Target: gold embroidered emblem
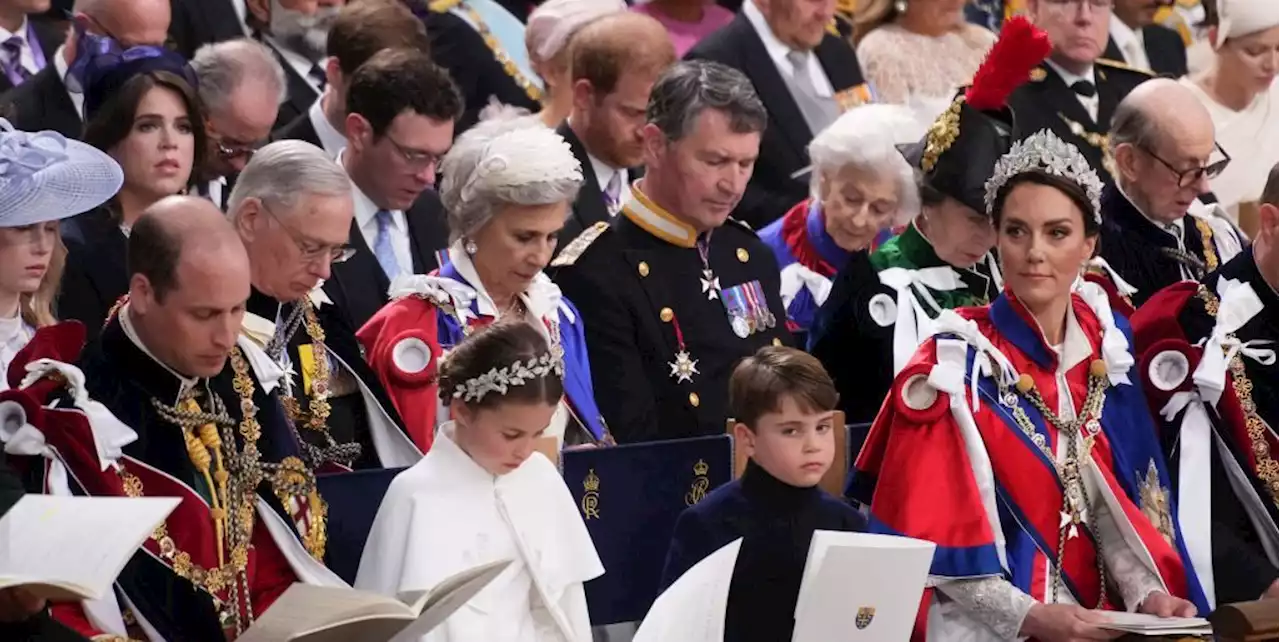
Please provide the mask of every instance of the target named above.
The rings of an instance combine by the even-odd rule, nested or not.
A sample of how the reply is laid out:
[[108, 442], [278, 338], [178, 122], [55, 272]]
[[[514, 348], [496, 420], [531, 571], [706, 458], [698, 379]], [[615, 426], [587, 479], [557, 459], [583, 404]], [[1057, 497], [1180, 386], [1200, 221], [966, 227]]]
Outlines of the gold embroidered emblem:
[[865, 629], [872, 623], [876, 609], [873, 607], [868, 606], [866, 607], [860, 607], [856, 613], [855, 622], [856, 628], [860, 630]]
[[693, 465], [694, 478], [690, 490], [685, 496], [685, 501], [687, 506], [692, 506], [698, 503], [704, 499], [709, 487], [710, 482], [706, 475], [709, 473], [709, 465], [704, 461], [700, 459]]
[[581, 509], [583, 514], [584, 520], [596, 519], [600, 519], [599, 506], [599, 496], [600, 480], [592, 468], [588, 472], [583, 482], [584, 491], [584, 495], [581, 501]]
[[925, 148], [920, 161], [920, 169], [926, 172], [932, 171], [942, 153], [948, 150], [958, 138], [961, 109], [964, 100], [963, 96], [959, 96], [951, 104], [933, 123], [928, 130]]
[[1116, 170], [1115, 163], [1108, 134], [1101, 134], [1090, 131], [1081, 124], [1059, 113], [1059, 118], [1066, 124], [1073, 135], [1083, 140], [1088, 144], [1101, 152], [1103, 157], [1103, 167], [1112, 177], [1116, 176]]
[[875, 98], [871, 88], [868, 84], [863, 83], [842, 90], [835, 93], [834, 97], [840, 110], [843, 112], [865, 104], [874, 102]]
[[1193, 217], [1197, 230], [1200, 234], [1203, 248], [1203, 255], [1205, 262], [1205, 272], [1211, 272], [1217, 269], [1220, 263], [1215, 247], [1212, 228], [1208, 222], [1198, 217]]
[[1029, 80], [1033, 82], [1041, 82], [1047, 77], [1047, 73], [1044, 69], [1040, 67], [1036, 67], [1031, 70], [1029, 76]]
[[1174, 540], [1174, 530], [1170, 510], [1169, 491], [1161, 485], [1157, 468], [1154, 459], [1151, 459], [1145, 477], [1139, 480], [1140, 494], [1140, 506], [1143, 513], [1162, 535], [1166, 541], [1172, 544]]
[[606, 222], [600, 221], [585, 230], [562, 250], [551, 263], [551, 267], [572, 266], [576, 261], [609, 226]]

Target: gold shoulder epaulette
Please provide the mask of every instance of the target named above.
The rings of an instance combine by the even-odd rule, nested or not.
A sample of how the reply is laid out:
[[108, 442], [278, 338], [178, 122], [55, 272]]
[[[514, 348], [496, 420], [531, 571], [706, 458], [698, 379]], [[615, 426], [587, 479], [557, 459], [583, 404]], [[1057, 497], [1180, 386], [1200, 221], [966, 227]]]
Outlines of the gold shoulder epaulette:
[[1104, 58], [1100, 58], [1095, 61], [1096, 63], [1107, 67], [1135, 72], [1147, 76], [1151, 76], [1155, 75], [1151, 71], [1145, 70], [1131, 66], [1124, 62]]
[[440, 13], [448, 12], [462, 2], [462, 0], [430, 0], [428, 3], [428, 9], [433, 12]]
[[600, 221], [585, 230], [577, 237], [567, 245], [561, 251], [550, 264], [551, 267], [572, 266], [576, 261], [609, 227], [608, 222]]
[[755, 229], [745, 222], [731, 217], [729, 217], [726, 222], [733, 225], [754, 236], [758, 237], [758, 234]]

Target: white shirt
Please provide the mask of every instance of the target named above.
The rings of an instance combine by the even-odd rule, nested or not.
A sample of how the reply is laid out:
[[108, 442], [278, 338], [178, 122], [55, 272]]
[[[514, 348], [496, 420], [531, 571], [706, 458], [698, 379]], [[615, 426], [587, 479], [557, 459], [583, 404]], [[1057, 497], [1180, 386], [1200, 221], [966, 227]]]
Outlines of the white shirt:
[[298, 75], [304, 79], [315, 92], [318, 97], [321, 92], [320, 82], [311, 73], [317, 63], [294, 51], [285, 47], [269, 35], [264, 35], [264, 39], [283, 59], [286, 64]]
[[208, 200], [220, 209], [223, 209], [225, 199], [230, 197], [230, 193], [224, 194], [228, 189], [228, 179], [224, 176], [212, 180], [208, 182], [207, 187]]
[[[780, 72], [791, 79], [795, 78], [794, 68], [787, 55], [795, 51], [775, 36], [762, 13], [752, 0], [748, 0], [742, 4], [742, 13], [752, 25], [759, 36], [766, 50]], [[830, 97], [834, 95], [834, 90], [817, 57], [810, 51], [802, 52], [807, 60], [808, 74], [814, 85], [813, 89], [818, 97]]]
[[629, 201], [631, 197], [631, 189], [627, 170], [613, 167], [588, 152], [588, 157], [595, 175], [602, 195], [607, 194], [609, 182], [616, 176], [620, 186], [618, 194], [617, 209], [612, 210], [608, 213], [613, 217], [621, 209], [621, 205]]
[[238, 18], [239, 23], [246, 37], [252, 37], [253, 33], [247, 24], [247, 9], [246, 0], [229, 0]]
[[72, 91], [66, 84], [66, 78], [69, 67], [64, 55], [65, 45], [59, 47], [54, 56], [54, 65], [59, 78], [62, 82], [67, 91], [69, 97], [78, 115], [83, 119], [84, 115], [84, 94]]
[[333, 127], [325, 115], [322, 104], [323, 96], [316, 100], [308, 111], [308, 118], [320, 141], [322, 148], [329, 157], [336, 159], [345, 147], [347, 142], [344, 135]]
[[29, 21], [25, 16], [23, 21], [16, 32], [10, 32], [4, 28], [0, 28], [0, 43], [6, 42], [12, 37], [16, 35], [22, 37], [22, 45], [20, 49], [19, 63], [21, 67], [34, 74], [41, 70], [36, 64], [32, 48], [33, 44], [28, 38], [28, 33]]
[[[377, 213], [380, 209], [360, 188], [353, 179], [352, 188], [356, 222], [370, 252], [374, 251], [378, 234]], [[392, 210], [390, 230], [392, 248], [402, 273], [413, 273], [413, 265], [407, 218], [404, 212], [399, 210]], [[341, 152], [337, 160], [345, 169]]]
[[[35, 329], [25, 322], [19, 314], [9, 318], [0, 317], [0, 365], [6, 373], [15, 357], [28, 343], [34, 335]], [[9, 389], [7, 377], [0, 378], [0, 391]]]
[[1088, 97], [1072, 92], [1087, 111], [1092, 121], [1096, 123], [1098, 115], [1098, 108], [1099, 102], [1094, 71], [1092, 64], [1082, 76], [1074, 74], [1066, 70], [1050, 59], [1046, 59], [1046, 63], [1058, 74], [1069, 88], [1078, 81], [1085, 81], [1095, 86], [1095, 91], [1093, 97]]
[[1109, 25], [1109, 32], [1124, 57], [1124, 62], [1133, 67], [1150, 71], [1151, 69], [1150, 62], [1145, 51], [1142, 31], [1132, 29], [1113, 13]]

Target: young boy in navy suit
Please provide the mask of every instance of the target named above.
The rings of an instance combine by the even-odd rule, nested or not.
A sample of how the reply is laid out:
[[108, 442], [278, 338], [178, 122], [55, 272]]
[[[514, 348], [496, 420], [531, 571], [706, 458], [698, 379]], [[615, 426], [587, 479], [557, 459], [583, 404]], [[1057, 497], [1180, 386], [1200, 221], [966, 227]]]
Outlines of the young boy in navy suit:
[[743, 540], [731, 582], [725, 619], [725, 642], [788, 642], [792, 636], [795, 606], [812, 536], [815, 530], [864, 531], [866, 521], [853, 507], [816, 487], [832, 464], [835, 446], [834, 431], [845, 429], [832, 421], [838, 398], [834, 384], [820, 363], [809, 354], [791, 348], [767, 346], [739, 363], [731, 376], [729, 401], [737, 447], [746, 449], [751, 456], [742, 477], [713, 491], [701, 502], [683, 511], [676, 525], [663, 574], [664, 588], [702, 559], [741, 536]]

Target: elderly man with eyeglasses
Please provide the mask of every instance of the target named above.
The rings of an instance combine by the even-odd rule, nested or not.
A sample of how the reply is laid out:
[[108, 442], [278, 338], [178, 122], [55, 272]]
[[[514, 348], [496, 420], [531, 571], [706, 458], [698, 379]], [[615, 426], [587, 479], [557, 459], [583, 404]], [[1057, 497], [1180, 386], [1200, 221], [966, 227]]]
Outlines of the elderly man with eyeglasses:
[[1053, 48], [1050, 55], [1032, 74], [1031, 81], [1020, 86], [1007, 101], [1017, 116], [1018, 131], [1027, 134], [1046, 129], [1080, 149], [1095, 171], [1106, 181], [1114, 178], [1114, 164], [1108, 152], [1107, 133], [1119, 102], [1137, 86], [1152, 77], [1150, 72], [1131, 68], [1123, 63], [1104, 59], [1103, 54], [1108, 42], [1112, 8], [1112, 0], [1026, 0], [1027, 14], [1034, 24], [1048, 35]]
[[1100, 254], [1124, 283], [1119, 289], [1128, 293], [1133, 304], [1138, 307], [1159, 290], [1182, 280], [1199, 280], [1241, 252], [1241, 239], [1233, 226], [1214, 207], [1203, 204], [1199, 198], [1210, 191], [1209, 181], [1224, 170], [1231, 159], [1215, 141], [1214, 125], [1210, 115], [1191, 90], [1169, 79], [1155, 79], [1136, 88], [1117, 108], [1110, 133], [1116, 168], [1116, 183], [1103, 191], [1102, 206], [1104, 224], [1101, 235]]
[[255, 368], [281, 372], [281, 398], [307, 464], [318, 473], [353, 468], [406, 466], [420, 457], [400, 427], [401, 423], [383, 389], [364, 361], [353, 331], [321, 287], [333, 268], [356, 254], [348, 242], [354, 209], [349, 177], [319, 147], [300, 141], [278, 141], [260, 149], [246, 166], [230, 196], [228, 215], [248, 252], [252, 290], [245, 307], [241, 334], [261, 347], [270, 361], [254, 364]]

